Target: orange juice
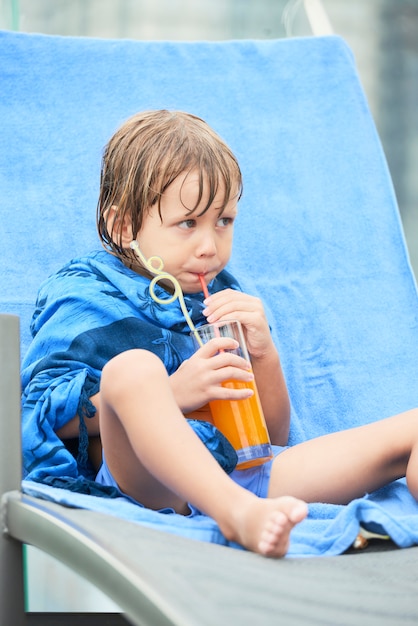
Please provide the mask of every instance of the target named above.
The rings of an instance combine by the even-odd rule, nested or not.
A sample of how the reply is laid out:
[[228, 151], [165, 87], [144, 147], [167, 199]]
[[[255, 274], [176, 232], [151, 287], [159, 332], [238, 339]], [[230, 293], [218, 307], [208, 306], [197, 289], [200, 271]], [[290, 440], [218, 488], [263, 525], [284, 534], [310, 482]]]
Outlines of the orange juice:
[[262, 464], [273, 457], [269, 436], [256, 386], [254, 381], [246, 382], [229, 380], [224, 382], [222, 386], [235, 389], [250, 388], [255, 392], [250, 398], [238, 400], [216, 400], [209, 403], [214, 425], [224, 434], [236, 451], [238, 456], [237, 469], [243, 469]]
[[[251, 388], [255, 394], [249, 398], [238, 400], [216, 400], [209, 403], [214, 425], [224, 434], [236, 451], [238, 456], [237, 469], [243, 469], [261, 464], [272, 458], [272, 449], [264, 417], [255, 382], [244, 382], [230, 379], [223, 382], [222, 386], [234, 389]], [[192, 337], [198, 349], [215, 338], [233, 338], [238, 344], [237, 348], [225, 351], [234, 353], [242, 357], [248, 362], [249, 357], [242, 328], [240, 322], [236, 320], [225, 320], [197, 327], [192, 333]]]

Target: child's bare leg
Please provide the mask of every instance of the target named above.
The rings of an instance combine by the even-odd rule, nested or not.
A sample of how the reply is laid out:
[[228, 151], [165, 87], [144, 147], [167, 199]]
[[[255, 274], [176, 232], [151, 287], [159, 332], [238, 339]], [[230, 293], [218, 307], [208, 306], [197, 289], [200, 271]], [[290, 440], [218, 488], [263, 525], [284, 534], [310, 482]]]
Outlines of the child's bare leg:
[[414, 497], [418, 500], [418, 410], [416, 409], [371, 424], [317, 438], [295, 446], [284, 452], [274, 460], [269, 489], [269, 497], [276, 497], [285, 493], [312, 502], [314, 501], [343, 504], [374, 490], [398, 478], [406, 476], [409, 489]]
[[119, 486], [124, 492], [151, 508], [173, 507], [177, 512], [186, 513], [188, 501], [216, 520], [226, 537], [254, 551], [270, 556], [282, 556], [287, 550], [290, 530], [306, 516], [306, 505], [295, 498], [261, 499], [234, 483], [221, 468], [190, 427], [175, 402], [164, 366], [154, 354], [140, 350], [132, 350], [115, 357], [104, 367], [100, 393], [100, 431], [107, 464]]

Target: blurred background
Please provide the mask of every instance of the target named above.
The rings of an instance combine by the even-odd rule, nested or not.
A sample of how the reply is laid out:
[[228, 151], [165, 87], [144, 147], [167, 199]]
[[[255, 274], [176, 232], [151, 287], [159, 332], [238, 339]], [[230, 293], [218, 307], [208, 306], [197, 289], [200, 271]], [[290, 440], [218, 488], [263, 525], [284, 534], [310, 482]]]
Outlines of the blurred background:
[[399, 205], [413, 269], [418, 277], [418, 0], [145, 0], [0, 0], [0, 28], [49, 34], [111, 38], [187, 40], [213, 40], [251, 38], [277, 38], [313, 35], [312, 24], [308, 19], [309, 11], [323, 10], [333, 32], [343, 37], [353, 50], [362, 82], [376, 123], [389, 165]]
[[[95, 0], [0, 0], [0, 29], [68, 36], [170, 40], [215, 40], [251, 38], [263, 39], [308, 36], [334, 33], [343, 37], [353, 51], [362, 83], [384, 148], [398, 201], [413, 269], [418, 278], [418, 0]], [[118, 607], [87, 583], [79, 580], [63, 566], [33, 549], [27, 557], [27, 571], [30, 582], [27, 600], [27, 607], [33, 611], [117, 611]], [[53, 595], [50, 588], [51, 579], [56, 583]]]

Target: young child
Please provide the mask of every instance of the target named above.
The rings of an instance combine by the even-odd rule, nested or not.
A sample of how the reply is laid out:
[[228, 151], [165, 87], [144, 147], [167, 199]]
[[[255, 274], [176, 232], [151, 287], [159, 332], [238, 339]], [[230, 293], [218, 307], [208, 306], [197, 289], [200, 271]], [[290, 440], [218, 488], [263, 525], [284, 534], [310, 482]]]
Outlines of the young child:
[[[307, 512], [305, 501], [343, 503], [405, 475], [412, 495], [418, 499], [418, 414], [415, 410], [355, 429], [331, 434], [287, 449], [290, 416], [289, 401], [278, 355], [260, 299], [243, 293], [234, 279], [225, 269], [231, 253], [234, 223], [242, 187], [239, 165], [228, 147], [203, 120], [183, 112], [151, 111], [132, 116], [113, 136], [104, 152], [98, 210], [98, 231], [106, 249], [72, 261], [41, 287], [32, 324], [34, 339], [25, 360], [23, 374], [23, 434], [26, 477], [63, 486], [78, 482], [87, 465], [85, 455], [89, 435], [91, 451], [99, 435], [104, 457], [95, 482], [155, 510], [170, 509], [187, 516], [201, 511], [215, 519], [226, 537], [266, 556], [279, 557], [286, 553], [292, 527], [303, 519]], [[275, 453], [274, 460], [246, 471], [230, 468], [228, 443], [210, 423], [208, 402], [215, 399], [240, 399], [251, 393], [248, 389], [228, 389], [221, 385], [226, 379], [250, 380], [254, 375]], [[188, 326], [178, 301], [161, 305], [150, 296], [151, 275], [130, 246], [136, 240], [146, 260], [158, 255], [164, 262], [164, 270], [175, 277], [184, 291], [187, 308], [195, 325], [235, 318], [242, 323], [252, 364], [226, 350], [234, 348], [234, 340], [218, 337], [195, 351]], [[171, 283], [161, 282], [154, 288], [159, 298], [170, 298]], [[80, 454], [77, 463], [68, 450], [68, 441], [78, 437]], [[198, 275], [204, 275], [211, 295], [204, 299]]]

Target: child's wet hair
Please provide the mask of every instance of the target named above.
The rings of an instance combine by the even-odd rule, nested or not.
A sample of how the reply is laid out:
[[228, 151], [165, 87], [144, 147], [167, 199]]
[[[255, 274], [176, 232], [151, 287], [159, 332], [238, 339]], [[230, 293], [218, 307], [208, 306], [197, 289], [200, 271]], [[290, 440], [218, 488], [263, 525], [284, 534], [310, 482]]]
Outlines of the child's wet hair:
[[[131, 250], [122, 246], [120, 226], [126, 218], [131, 222], [134, 235], [140, 230], [144, 216], [151, 207], [157, 204], [160, 211], [161, 196], [167, 188], [180, 174], [197, 171], [199, 175], [199, 193], [194, 207], [184, 207], [192, 214], [200, 204], [204, 194], [208, 201], [198, 214], [203, 214], [211, 205], [219, 189], [223, 190], [224, 196], [220, 214], [232, 198], [240, 198], [242, 191], [242, 177], [238, 161], [228, 146], [211, 128], [204, 120], [191, 114], [179, 111], [157, 110], [138, 113], [126, 121], [112, 137], [105, 148], [102, 161], [100, 192], [97, 210], [97, 227], [103, 246], [124, 260], [132, 260], [133, 254]], [[113, 206], [119, 219], [111, 221], [113, 227], [108, 230], [108, 217]]]

